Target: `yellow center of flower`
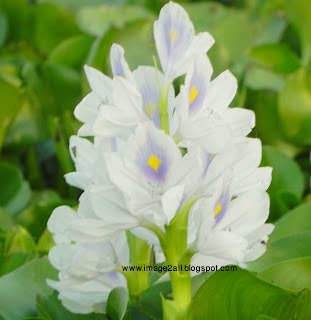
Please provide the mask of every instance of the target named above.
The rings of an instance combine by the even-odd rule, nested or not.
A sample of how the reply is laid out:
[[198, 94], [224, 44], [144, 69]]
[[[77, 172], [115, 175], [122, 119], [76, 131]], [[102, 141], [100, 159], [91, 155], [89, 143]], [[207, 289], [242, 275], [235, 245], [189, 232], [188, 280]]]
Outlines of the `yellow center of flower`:
[[170, 29], [169, 34], [169, 38], [172, 45], [176, 40], [178, 38], [178, 34], [174, 29]]
[[214, 213], [215, 217], [221, 212], [222, 208], [221, 204], [217, 204], [216, 209], [215, 207]]
[[158, 168], [162, 161], [159, 159], [153, 154], [152, 153], [148, 161], [147, 160], [147, 164], [151, 167], [156, 171], [158, 171]]
[[150, 101], [148, 101], [144, 109], [146, 114], [151, 118], [152, 118], [156, 109], [156, 105]]
[[198, 95], [198, 90], [197, 92], [195, 86], [192, 86], [190, 93], [190, 99], [189, 97], [190, 103], [191, 104]]

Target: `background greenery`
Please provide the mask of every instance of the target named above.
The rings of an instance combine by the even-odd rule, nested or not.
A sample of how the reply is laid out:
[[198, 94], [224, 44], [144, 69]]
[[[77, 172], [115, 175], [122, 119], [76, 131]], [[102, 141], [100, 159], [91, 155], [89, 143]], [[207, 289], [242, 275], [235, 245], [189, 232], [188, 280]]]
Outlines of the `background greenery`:
[[[62, 175], [74, 170], [68, 150], [68, 139], [81, 125], [73, 116], [74, 106], [90, 91], [83, 72], [83, 64], [89, 64], [110, 75], [108, 55], [111, 44], [115, 42], [124, 46], [126, 58], [133, 69], [142, 64], [152, 65], [155, 49], [152, 37], [152, 25], [165, 1], [131, 0], [0, 0], [0, 287], [0, 319], [10, 320], [27, 319], [61, 320], [80, 319], [105, 319], [97, 315], [81, 316], [73, 315], [62, 308], [55, 293], [45, 285], [45, 278], [56, 278], [56, 272], [48, 263], [46, 255], [53, 243], [46, 229], [46, 223], [53, 209], [62, 204], [77, 205], [79, 191], [66, 185]], [[311, 0], [225, 0], [220, 1], [180, 1], [191, 17], [197, 32], [208, 31], [215, 37], [216, 43], [208, 53], [215, 69], [214, 76], [229, 68], [239, 80], [239, 91], [231, 106], [249, 108], [255, 111], [257, 122], [251, 136], [260, 138], [264, 144], [262, 166], [274, 166], [272, 183], [269, 192], [271, 199], [270, 221], [277, 225], [268, 244], [267, 252], [258, 260], [249, 264], [249, 270], [201, 275], [193, 279], [194, 298], [188, 318], [218, 320], [311, 319], [311, 206], [310, 185], [311, 109]], [[161, 283], [147, 290], [139, 299], [130, 302], [125, 317], [129, 319], [161, 319], [161, 296], [170, 296], [169, 283]], [[121, 291], [116, 291], [110, 297], [108, 319], [122, 319], [127, 302]]]

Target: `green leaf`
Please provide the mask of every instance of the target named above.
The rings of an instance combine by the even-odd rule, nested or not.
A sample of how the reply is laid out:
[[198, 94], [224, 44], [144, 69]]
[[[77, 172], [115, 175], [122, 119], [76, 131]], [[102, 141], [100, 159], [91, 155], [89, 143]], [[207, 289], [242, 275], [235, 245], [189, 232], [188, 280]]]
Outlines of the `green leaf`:
[[256, 320], [277, 320], [279, 319], [274, 318], [264, 315], [260, 315]]
[[263, 67], [270, 69], [274, 72], [279, 73], [291, 73], [295, 71], [300, 67], [300, 63], [298, 58], [289, 48], [282, 44], [266, 44], [255, 47], [253, 47], [250, 52], [250, 56], [258, 63]]
[[9, 211], [14, 214], [24, 208], [28, 201], [30, 197], [30, 191], [29, 186], [27, 182], [23, 181], [21, 171], [16, 167], [10, 164], [4, 163], [0, 163], [0, 206], [4, 207]]
[[298, 293], [285, 290], [268, 283], [257, 277], [247, 270], [239, 269], [237, 271], [231, 272], [217, 272], [205, 282], [197, 292], [193, 299], [188, 315], [185, 319], [206, 319], [207, 314], [209, 320], [229, 319], [232, 320], [248, 320], [257, 319], [260, 315], [264, 315], [279, 319], [292, 319], [303, 320], [311, 318], [311, 293], [308, 289]]
[[83, 8], [78, 12], [77, 17], [77, 21], [81, 29], [87, 33], [94, 36], [102, 36], [107, 32], [110, 27], [114, 27], [121, 28], [127, 23], [143, 19], [154, 18], [154, 15], [147, 10], [141, 7], [137, 6], [122, 6], [122, 9], [116, 7], [105, 5], [100, 6]]
[[6, 251], [9, 255], [15, 252], [24, 252], [26, 253], [31, 252], [35, 253], [37, 249], [36, 248], [36, 244], [33, 239], [32, 237], [26, 229], [20, 226], [18, 226], [9, 233], [7, 234], [6, 245]]
[[311, 243], [311, 232], [306, 232], [293, 235], [274, 241], [268, 241], [267, 245], [267, 249], [265, 253], [259, 258], [255, 261], [249, 262], [247, 264], [249, 269], [260, 272], [276, 264], [284, 261], [298, 258], [311, 257], [311, 253], [310, 249]]
[[[110, 69], [109, 56], [110, 47], [113, 43], [117, 43], [123, 46], [125, 51], [125, 57], [129, 64], [132, 70], [136, 68], [140, 65], [154, 65], [152, 56], [156, 56], [156, 52], [152, 38], [153, 20], [148, 20], [144, 21], [137, 21], [126, 25], [126, 28], [120, 30], [115, 28], [111, 29], [105, 36], [95, 41], [90, 51], [87, 63], [103, 71], [107, 74], [111, 73]], [[136, 49], [140, 47], [140, 51]]]
[[308, 0], [296, 0], [298, 1], [285, 0], [285, 9], [289, 20], [293, 25], [298, 32], [300, 39], [302, 43], [302, 58], [303, 62], [306, 66], [309, 64], [311, 57], [311, 40], [310, 36], [311, 24], [310, 16], [311, 8], [311, 2]]
[[250, 88], [256, 90], [265, 90], [263, 89], [271, 90], [276, 92], [280, 92], [283, 88], [285, 83], [284, 77], [283, 77], [268, 70], [256, 67], [251, 67], [247, 72], [245, 78], [245, 84]]
[[7, 21], [4, 15], [0, 12], [0, 48], [4, 46], [7, 36]]
[[25, 263], [30, 261], [36, 257], [37, 256], [33, 253], [21, 252], [17, 252], [7, 255], [0, 255], [0, 277], [11, 272], [25, 264]]
[[48, 138], [48, 134], [46, 126], [44, 119], [45, 110], [41, 107], [37, 98], [29, 89], [25, 94], [21, 107], [17, 115], [8, 130], [5, 139], [4, 143], [4, 147], [8, 148], [11, 150], [26, 151], [26, 149], [35, 144]]
[[285, 261], [272, 266], [266, 269], [262, 272], [258, 274], [259, 277], [265, 280], [285, 289], [299, 291], [309, 287], [311, 287], [311, 256], [306, 258], [302, 258]]
[[6, 18], [8, 26], [7, 31], [8, 29], [8, 38], [12, 41], [28, 40], [31, 38], [32, 32], [31, 24], [32, 20], [32, 9], [28, 4], [27, 0], [0, 0], [0, 9]]
[[85, 35], [81, 36], [77, 36], [72, 38], [67, 39], [62, 42], [53, 50], [49, 56], [48, 61], [56, 64], [65, 66], [71, 68], [75, 68], [79, 69], [85, 64], [88, 53], [90, 49], [91, 45], [94, 40], [93, 38]]
[[67, 11], [50, 3], [40, 3], [34, 6], [34, 30], [33, 39], [35, 46], [45, 53], [48, 54], [59, 44], [67, 38], [77, 35], [81, 33], [76, 24], [73, 16]]
[[273, 167], [272, 178], [272, 182], [268, 191], [271, 203], [270, 208], [270, 220], [275, 220], [283, 214], [300, 203], [304, 189], [304, 178], [300, 168], [296, 162], [286, 155], [275, 148], [268, 146], [264, 146], [263, 150], [261, 166], [269, 166]]
[[55, 4], [55, 5], [70, 9], [72, 11], [76, 11], [81, 8], [88, 6], [93, 6], [105, 4], [116, 6], [116, 5], [120, 5], [124, 4], [127, 0], [38, 0], [39, 3], [47, 2]]
[[106, 312], [109, 319], [114, 320], [119, 320], [123, 319], [126, 311], [129, 297], [128, 295], [128, 291], [121, 287], [120, 288], [116, 288], [111, 291], [108, 297], [107, 303], [107, 307]]
[[273, 241], [299, 233], [303, 233], [311, 231], [311, 203], [303, 204], [292, 210], [275, 222], [275, 229], [269, 238]]
[[171, 286], [170, 282], [161, 282], [159, 283], [154, 285], [143, 292], [140, 297], [139, 302], [139, 309], [146, 313], [149, 316], [153, 319], [161, 319], [163, 318], [162, 309], [162, 297], [165, 298], [172, 292]]
[[46, 278], [57, 279], [57, 273], [48, 262], [47, 258], [38, 258], [40, 259], [35, 259], [12, 272], [0, 278], [0, 315], [4, 317], [7, 320], [19, 320], [24, 317], [31, 316], [36, 313], [36, 303], [35, 299], [37, 294], [46, 295], [51, 293], [52, 289], [47, 286], [46, 282]]
[[6, 209], [2, 208], [0, 208], [0, 232], [1, 234], [1, 230], [5, 232], [7, 232], [11, 229], [12, 229], [15, 224], [10, 213]]
[[9, 84], [0, 78], [0, 94], [1, 98], [0, 107], [0, 151], [1, 149], [2, 143], [8, 128], [15, 116], [20, 107], [22, 99], [21, 90], [18, 88]]
[[311, 89], [310, 74], [303, 69], [300, 69], [296, 72], [288, 76], [285, 86], [279, 96], [278, 107], [284, 134], [292, 142], [303, 145], [311, 143]]
[[74, 205], [76, 202], [63, 200], [55, 191], [51, 190], [46, 190], [42, 191], [33, 193], [31, 200], [28, 207], [19, 214], [17, 221], [28, 229], [28, 230], [37, 241], [41, 235], [46, 227], [47, 222], [53, 210], [57, 207], [61, 205]]
[[70, 68], [49, 62], [40, 67], [33, 64], [27, 64], [23, 70], [25, 78], [29, 88], [32, 89], [37, 96], [40, 103], [43, 109], [42, 111], [44, 114], [46, 119], [47, 115], [51, 115], [55, 117], [60, 117], [65, 111], [69, 110], [72, 115], [73, 110], [81, 99], [80, 82], [80, 75], [77, 71]]
[[62, 306], [61, 301], [57, 298], [59, 293], [55, 292], [51, 295], [47, 296], [43, 296], [42, 294], [38, 294], [36, 299], [37, 303], [37, 308], [39, 316], [46, 320], [107, 320], [106, 316], [102, 314], [93, 314], [95, 313], [84, 315], [78, 314], [74, 314], [70, 312], [64, 307]]

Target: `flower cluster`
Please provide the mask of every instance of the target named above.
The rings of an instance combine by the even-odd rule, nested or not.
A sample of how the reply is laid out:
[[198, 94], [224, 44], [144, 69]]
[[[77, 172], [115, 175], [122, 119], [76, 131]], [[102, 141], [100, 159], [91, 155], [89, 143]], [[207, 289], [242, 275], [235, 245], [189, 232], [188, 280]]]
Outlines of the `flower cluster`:
[[[124, 57], [124, 49], [115, 43], [111, 48], [110, 57], [113, 79], [86, 65], [85, 70], [89, 84], [92, 90], [75, 109], [75, 115], [83, 124], [77, 135], [70, 138], [70, 151], [77, 171], [65, 175], [66, 182], [83, 190], [77, 212], [66, 206], [59, 207], [53, 213], [48, 223], [48, 228], [53, 234], [56, 245], [50, 252], [49, 257], [53, 266], [59, 270], [59, 281], [48, 280], [49, 285], [59, 291], [59, 297], [69, 310], [80, 313], [104, 312], [108, 295], [113, 288], [122, 286], [127, 288], [129, 278], [122, 271], [121, 265], [128, 265], [133, 259], [128, 239], [129, 234], [148, 242], [155, 251], [157, 260], [172, 263], [189, 262], [193, 265], [224, 265], [233, 263], [241, 266], [263, 254], [268, 236], [273, 231], [273, 225], [265, 224], [269, 211], [269, 198], [266, 191], [271, 181], [271, 168], [258, 168], [261, 160], [261, 140], [246, 137], [255, 125], [255, 119], [253, 111], [239, 108], [228, 108], [237, 91], [237, 80], [228, 70], [211, 80], [213, 70], [206, 53], [215, 40], [206, 32], [195, 35], [194, 28], [187, 14], [181, 6], [171, 2], [162, 8], [159, 18], [154, 24], [154, 37], [162, 72], [157, 67], [143, 66], [131, 71]], [[176, 96], [173, 81], [182, 74], [186, 76]], [[174, 284], [177, 280], [172, 278], [174, 298], [179, 294], [174, 291]], [[80, 136], [92, 137], [91, 141]]]

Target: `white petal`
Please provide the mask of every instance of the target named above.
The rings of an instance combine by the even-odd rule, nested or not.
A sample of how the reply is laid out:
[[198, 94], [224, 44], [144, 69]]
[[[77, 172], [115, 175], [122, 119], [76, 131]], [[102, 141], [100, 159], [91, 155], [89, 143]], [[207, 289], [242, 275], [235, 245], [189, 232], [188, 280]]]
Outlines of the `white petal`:
[[194, 37], [194, 27], [186, 11], [179, 5], [172, 2], [170, 2], [161, 9], [159, 19], [154, 24], [154, 36], [157, 49], [162, 68], [165, 74], [170, 75], [171, 79], [183, 73], [177, 72], [180, 70], [175, 70], [174, 65], [178, 59], [182, 59], [191, 44]]
[[272, 176], [272, 168], [270, 167], [264, 167], [260, 168], [257, 168], [253, 171], [246, 177], [240, 180], [237, 180], [231, 184], [233, 195], [237, 195], [248, 191], [252, 189], [257, 188], [263, 191], [267, 190], [271, 182]]
[[89, 84], [92, 90], [101, 100], [103, 104], [109, 103], [111, 95], [112, 89], [112, 80], [108, 77], [98, 70], [89, 66], [85, 65], [84, 68]]
[[254, 190], [247, 193], [241, 195], [232, 201], [226, 214], [223, 219], [217, 226], [218, 230], [225, 228], [230, 228], [233, 232], [245, 235], [255, 230], [265, 223], [268, 217], [269, 213], [269, 196], [264, 192], [258, 190]]
[[255, 113], [251, 110], [244, 109], [240, 108], [228, 108], [222, 115], [224, 120], [230, 128], [231, 134], [234, 136], [239, 137], [243, 137], [249, 134], [254, 127], [255, 125]]
[[167, 217], [167, 225], [168, 225], [174, 216], [179, 206], [183, 196], [184, 187], [182, 185], [178, 185], [176, 186], [171, 188], [167, 191], [166, 191], [162, 197], [161, 201], [163, 208], [164, 213]]
[[236, 93], [237, 89], [237, 81], [233, 74], [230, 71], [226, 70], [211, 82], [207, 90], [208, 91], [207, 96], [205, 103], [206, 107], [217, 112], [223, 112], [229, 105], [233, 99]]

